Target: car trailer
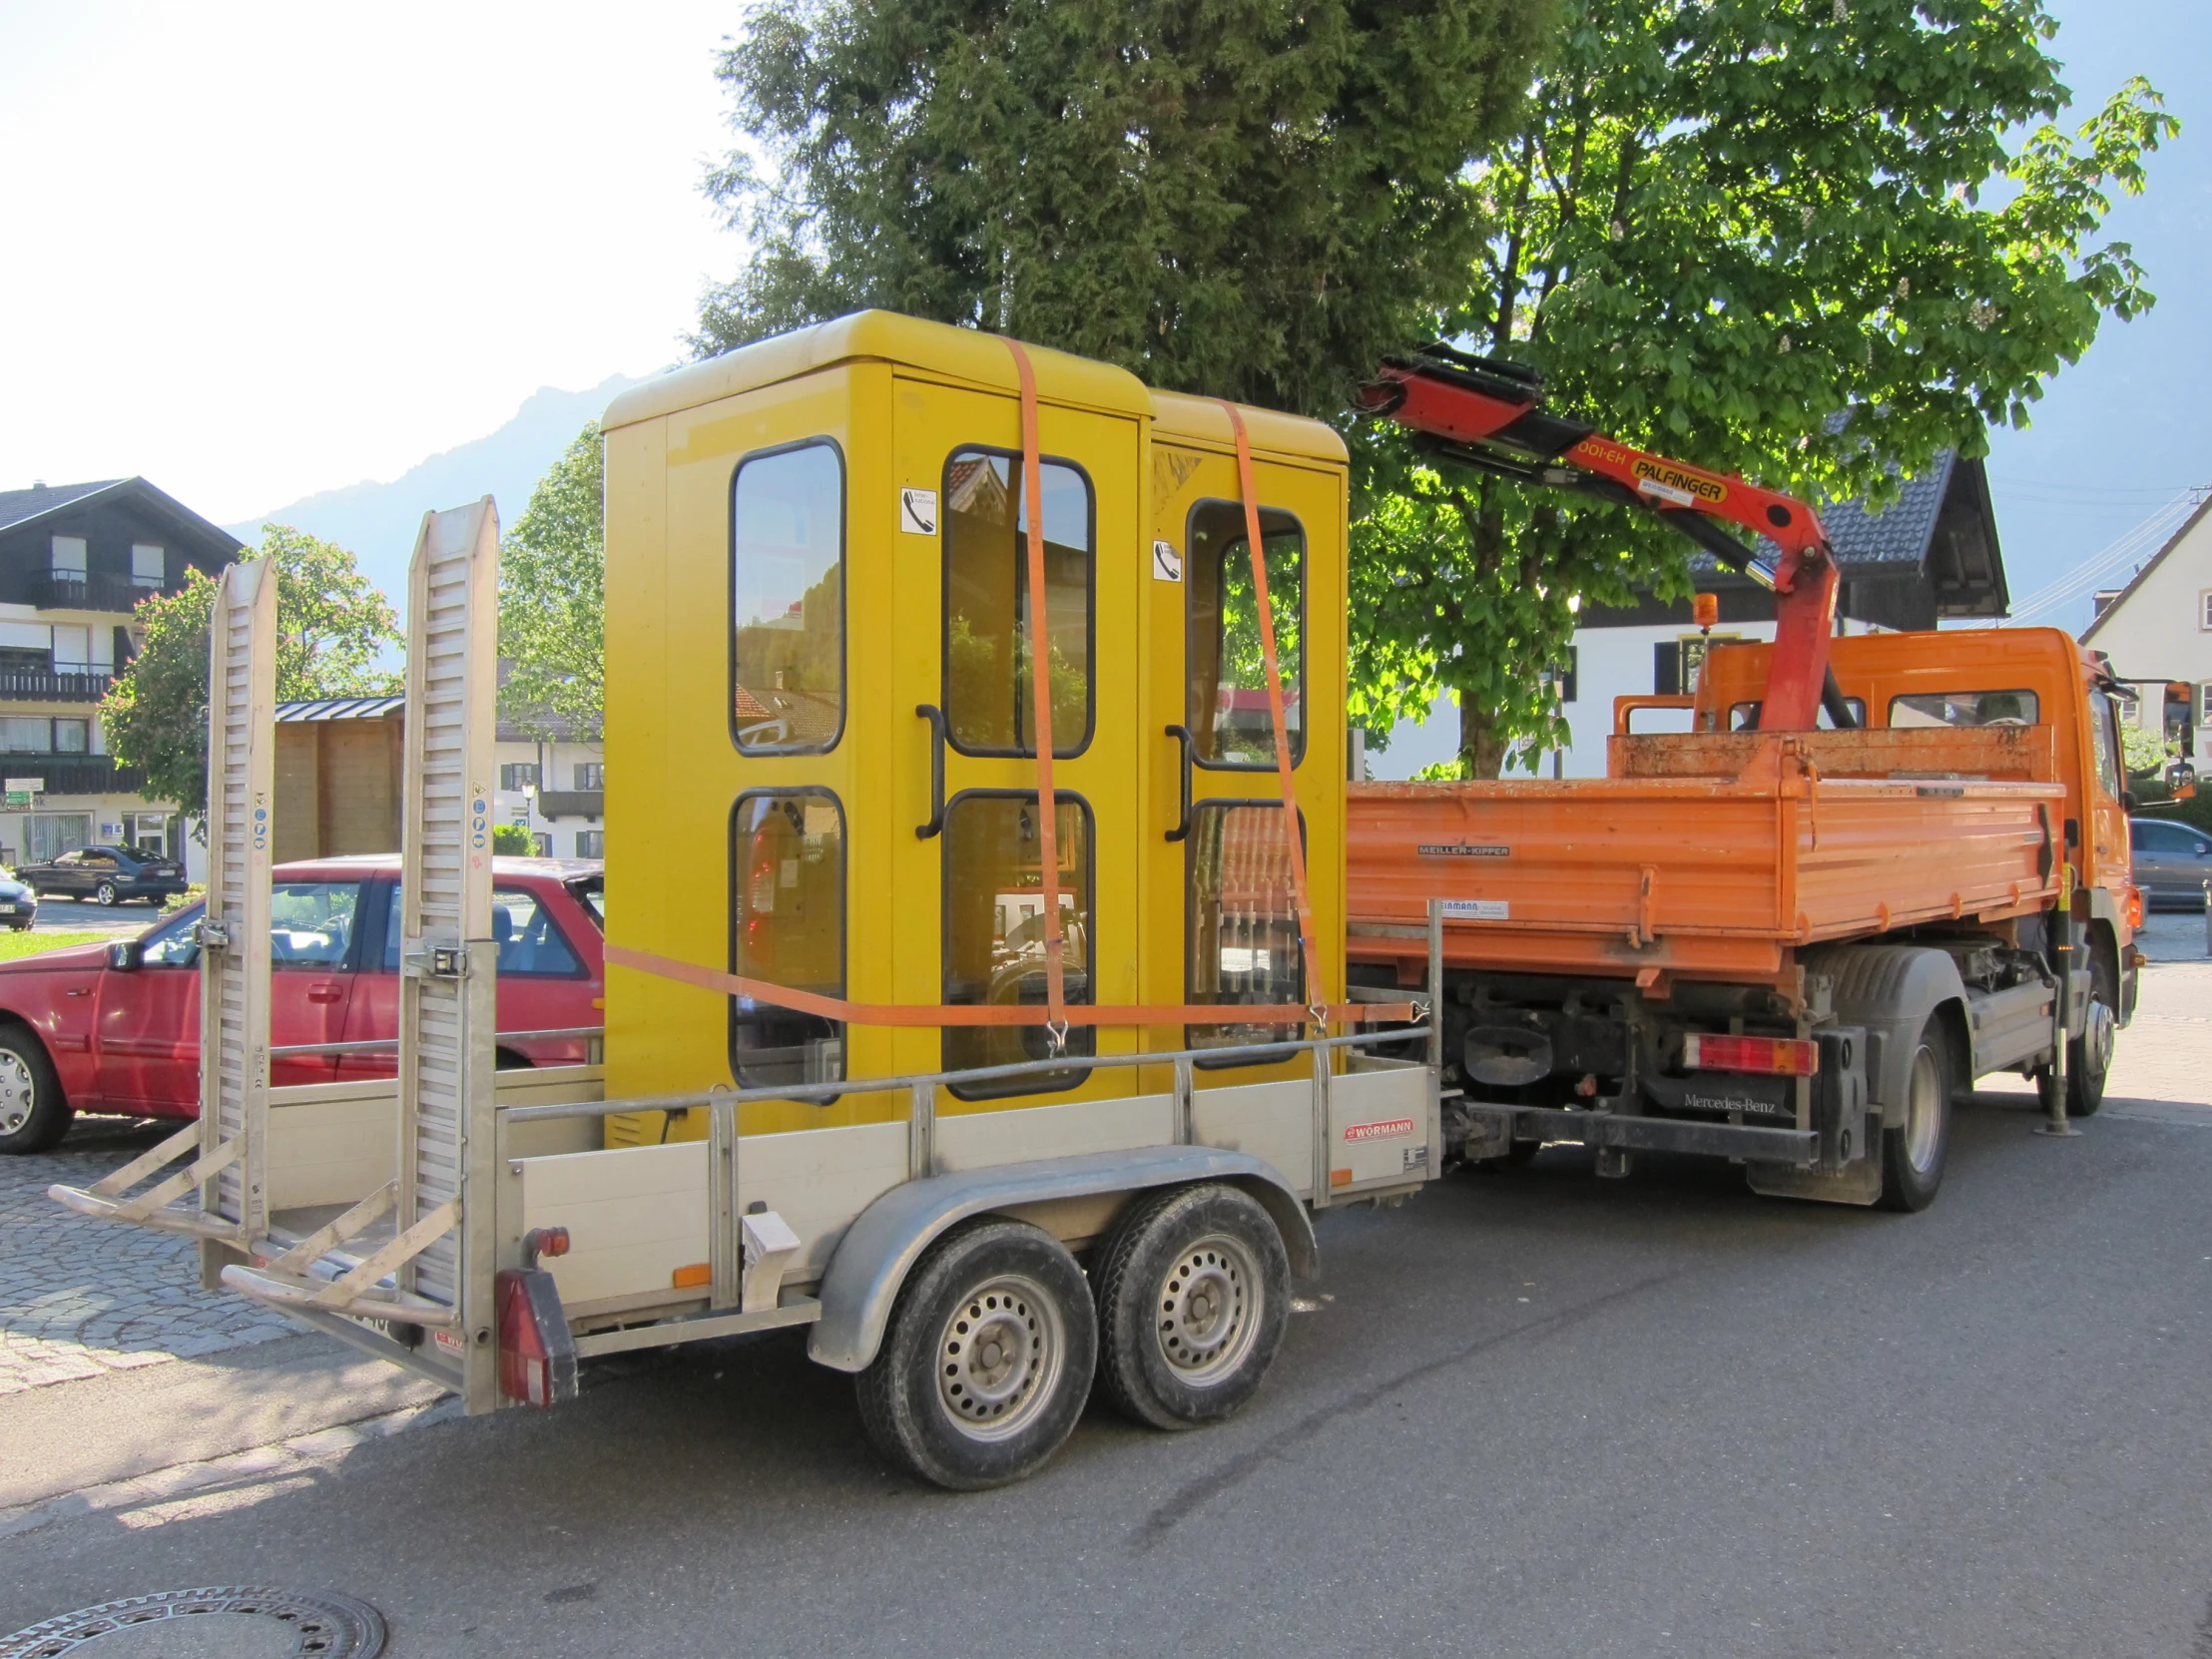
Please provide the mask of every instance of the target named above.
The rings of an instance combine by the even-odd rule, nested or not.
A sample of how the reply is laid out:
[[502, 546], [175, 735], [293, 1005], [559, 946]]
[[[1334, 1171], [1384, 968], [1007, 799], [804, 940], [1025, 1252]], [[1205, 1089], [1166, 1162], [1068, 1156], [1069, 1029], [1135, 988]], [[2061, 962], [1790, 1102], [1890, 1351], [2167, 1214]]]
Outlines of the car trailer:
[[[1445, 1161], [1436, 1026], [1418, 992], [1322, 994], [1343, 981], [1343, 731], [1289, 735], [1266, 582], [1301, 511], [1300, 634], [1291, 708], [1342, 707], [1343, 448], [1322, 425], [1147, 391], [1118, 370], [872, 312], [673, 375], [609, 417], [609, 747], [617, 750], [604, 1063], [497, 1071], [489, 847], [499, 526], [491, 502], [425, 516], [410, 572], [398, 1076], [272, 1090], [268, 1033], [275, 590], [258, 563], [225, 572], [212, 628], [211, 795], [201, 1122], [90, 1187], [52, 1189], [75, 1212], [199, 1238], [203, 1278], [453, 1389], [471, 1413], [572, 1397], [583, 1359], [801, 1325], [813, 1360], [855, 1375], [862, 1418], [887, 1456], [946, 1487], [984, 1487], [1026, 1474], [1057, 1450], [1096, 1382], [1129, 1415], [1171, 1429], [1228, 1415], [1258, 1389], [1288, 1320], [1291, 1279], [1319, 1272], [1313, 1212], [1414, 1193]], [[834, 544], [851, 568], [843, 752], [783, 753], [806, 722], [736, 676], [735, 715], [677, 684], [667, 631], [640, 625], [641, 598], [716, 592], [744, 576], [747, 467], [832, 437], [850, 477], [892, 499], [882, 420], [896, 408], [897, 445], [934, 432], [926, 478], [957, 485], [899, 522], [853, 513]], [[999, 616], [1037, 671], [1005, 758], [966, 759], [950, 626], [933, 752], [903, 753], [915, 703], [905, 671], [881, 672], [910, 632], [893, 568], [933, 549], [982, 525], [997, 539], [945, 583], [985, 570], [1020, 599]], [[931, 878], [890, 882], [896, 912], [836, 942], [865, 1001], [763, 982], [745, 950], [794, 872], [745, 868], [745, 788], [775, 790], [773, 833], [805, 836], [840, 790], [856, 893], [927, 858]], [[1120, 698], [1121, 647], [1183, 648], [1189, 587], [1152, 574], [1154, 525], [1185, 520], [1213, 567], [1216, 655], [1257, 602], [1265, 684], [1202, 693], [1221, 714], [1213, 741], [1259, 759], [1212, 770], [1186, 711], [1182, 664]], [[969, 823], [994, 814], [1025, 831], [995, 892], [987, 980], [965, 1001], [914, 995], [908, 934], [936, 960], [935, 918]], [[667, 842], [719, 819], [731, 834], [729, 973], [695, 960], [706, 904], [643, 884]], [[1067, 599], [1074, 514], [1041, 510], [1039, 478], [1067, 454], [1088, 486], [1090, 682], [1073, 693], [1047, 606]], [[648, 816], [657, 744], [694, 741], [687, 719], [729, 750], [738, 788]], [[1274, 992], [1184, 982], [1191, 920], [1124, 963], [1113, 917], [1199, 914], [1188, 894], [1208, 881], [1201, 968], [1275, 983]], [[717, 484], [721, 532], [707, 540], [669, 534], [665, 511], [685, 446]], [[1089, 752], [1054, 775], [1049, 707], [1082, 696]], [[767, 1009], [810, 1019], [803, 1042], [746, 1047]], [[903, 750], [874, 797], [836, 767], [879, 768]], [[1137, 740], [1172, 724], [1183, 731], [1163, 766]], [[1315, 853], [1312, 887], [1284, 824], [1303, 823]], [[1441, 907], [1429, 905], [1430, 984], [1441, 956]], [[1103, 832], [1111, 816], [1142, 847], [1127, 856]]]

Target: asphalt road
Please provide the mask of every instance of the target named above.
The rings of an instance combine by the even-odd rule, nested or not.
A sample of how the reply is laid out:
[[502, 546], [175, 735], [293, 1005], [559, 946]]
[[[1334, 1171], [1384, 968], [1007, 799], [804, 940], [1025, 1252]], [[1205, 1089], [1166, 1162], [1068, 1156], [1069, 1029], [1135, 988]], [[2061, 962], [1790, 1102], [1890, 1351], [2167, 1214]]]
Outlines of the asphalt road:
[[[1220, 1429], [1165, 1437], [1093, 1410], [1053, 1466], [1018, 1488], [954, 1497], [889, 1474], [862, 1437], [845, 1380], [808, 1366], [794, 1338], [709, 1346], [596, 1367], [573, 1406], [469, 1421], [433, 1412], [293, 1339], [228, 1358], [56, 1384], [0, 1399], [0, 1436], [64, 1450], [75, 1480], [99, 1471], [100, 1421], [129, 1422], [134, 1470], [157, 1461], [148, 1425], [172, 1413], [179, 1447], [203, 1458], [292, 1432], [169, 1497], [158, 1482], [82, 1512], [0, 1528], [0, 1631], [117, 1596], [228, 1581], [342, 1590], [390, 1617], [393, 1659], [470, 1654], [1261, 1654], [2212, 1656], [2212, 1097], [2202, 1085], [2114, 1105], [2068, 1142], [2031, 1134], [2030, 1096], [1986, 1093], [1958, 1117], [1948, 1182], [1933, 1210], [1914, 1218], [1753, 1198], [1724, 1165], [1647, 1160], [1627, 1182], [1599, 1183], [1576, 1150], [1555, 1147], [1520, 1173], [1449, 1178], [1398, 1212], [1336, 1212], [1322, 1222], [1326, 1269], [1255, 1405]], [[2142, 1079], [2203, 1075], [2212, 970], [2200, 962], [2159, 967], [2124, 1049]], [[377, 1418], [368, 1431], [324, 1430], [283, 1390], [304, 1377]]]
[[98, 931], [121, 937], [134, 937], [154, 924], [162, 914], [160, 907], [136, 899], [105, 907], [87, 900], [46, 897], [41, 898], [32, 933]]

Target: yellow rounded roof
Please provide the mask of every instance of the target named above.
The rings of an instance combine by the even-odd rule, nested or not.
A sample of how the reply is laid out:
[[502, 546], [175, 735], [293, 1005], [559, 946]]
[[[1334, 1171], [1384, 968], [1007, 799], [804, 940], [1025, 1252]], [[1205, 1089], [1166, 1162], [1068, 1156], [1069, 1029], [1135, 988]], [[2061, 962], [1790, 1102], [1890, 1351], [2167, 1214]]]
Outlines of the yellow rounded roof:
[[[880, 310], [866, 310], [767, 339], [667, 373], [622, 393], [608, 406], [601, 424], [610, 429], [646, 421], [850, 361], [889, 361], [1011, 394], [1019, 389], [1013, 359], [999, 336]], [[1033, 344], [1030, 350], [1040, 397], [1053, 402], [1155, 420], [1159, 432], [1226, 446], [1233, 441], [1227, 415], [1217, 400], [1151, 390], [1126, 369]], [[1322, 422], [1246, 406], [1244, 413], [1256, 449], [1342, 461], [1346, 453], [1338, 433]]]

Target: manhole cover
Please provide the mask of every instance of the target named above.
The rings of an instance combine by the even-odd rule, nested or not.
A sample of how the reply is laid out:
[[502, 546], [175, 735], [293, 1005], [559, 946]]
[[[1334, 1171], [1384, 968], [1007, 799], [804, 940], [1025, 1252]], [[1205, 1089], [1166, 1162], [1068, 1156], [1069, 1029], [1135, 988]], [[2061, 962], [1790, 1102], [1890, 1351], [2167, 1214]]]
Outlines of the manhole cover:
[[325, 1659], [372, 1659], [384, 1649], [385, 1629], [381, 1616], [366, 1604], [341, 1595], [244, 1587], [220, 1587], [178, 1591], [120, 1600], [70, 1613], [0, 1638], [0, 1659], [56, 1659], [65, 1655], [94, 1659], [290, 1659], [298, 1654]]

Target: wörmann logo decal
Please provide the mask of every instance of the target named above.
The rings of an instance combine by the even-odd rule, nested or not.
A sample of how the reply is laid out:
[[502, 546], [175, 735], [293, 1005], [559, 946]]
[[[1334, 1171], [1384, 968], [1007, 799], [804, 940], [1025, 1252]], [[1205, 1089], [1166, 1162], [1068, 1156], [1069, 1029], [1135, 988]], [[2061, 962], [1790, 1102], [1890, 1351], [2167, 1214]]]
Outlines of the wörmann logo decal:
[[1455, 843], [1422, 843], [1417, 845], [1418, 855], [1441, 857], [1506, 857], [1510, 855], [1510, 846], [1505, 844]]
[[1344, 1133], [1344, 1139], [1349, 1142], [1378, 1140], [1411, 1135], [1414, 1131], [1414, 1121], [1408, 1118], [1348, 1126]]

